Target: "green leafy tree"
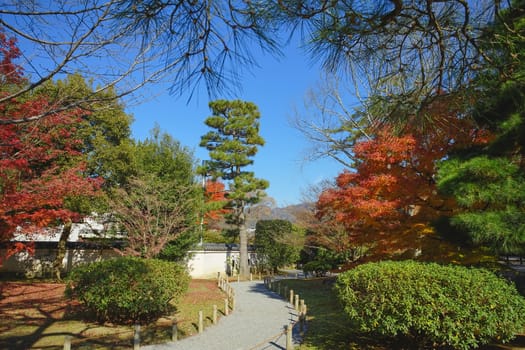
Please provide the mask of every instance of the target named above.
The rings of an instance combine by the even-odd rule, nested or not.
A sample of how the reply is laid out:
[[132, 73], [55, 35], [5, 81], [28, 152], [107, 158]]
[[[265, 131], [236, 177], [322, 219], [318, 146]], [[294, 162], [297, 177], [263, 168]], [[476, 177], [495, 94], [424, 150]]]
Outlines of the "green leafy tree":
[[93, 178], [103, 178], [105, 189], [125, 184], [129, 176], [136, 175], [133, 157], [133, 141], [131, 137], [131, 125], [133, 118], [124, 112], [124, 106], [117, 97], [117, 93], [112, 89], [97, 91], [88, 80], [79, 74], [73, 74], [55, 82], [46, 82], [38, 92], [54, 96], [62, 96], [61, 104], [65, 105], [74, 101], [84, 101], [87, 97], [90, 102], [83, 102], [80, 107], [84, 112], [81, 121], [75, 129], [75, 135], [82, 140], [81, 151], [85, 155], [87, 165], [86, 172]]
[[441, 164], [438, 176], [438, 186], [442, 192], [454, 196], [461, 208], [451, 219], [452, 224], [467, 233], [474, 243], [490, 246], [495, 253], [512, 254], [525, 254], [525, 78], [525, 45], [523, 39], [525, 35], [525, 15], [522, 11], [525, 1], [515, 1], [512, 8], [502, 13], [502, 17], [491, 26], [486, 28], [484, 46], [498, 66], [497, 70], [483, 71], [475, 82], [480, 97], [475, 107], [474, 116], [478, 123], [492, 130], [495, 136], [488, 146], [481, 148], [473, 147], [448, 159]]
[[259, 134], [259, 122], [260, 114], [255, 104], [238, 100], [231, 101], [223, 100], [211, 101], [209, 105], [213, 115], [205, 120], [206, 125], [213, 130], [202, 136], [200, 146], [206, 148], [209, 152], [210, 160], [198, 171], [204, 175], [210, 175], [214, 179], [221, 179], [229, 184], [229, 189], [227, 198], [230, 211], [226, 216], [227, 222], [238, 229], [240, 238], [240, 274], [244, 279], [249, 275], [248, 254], [248, 234], [246, 228], [246, 220], [245, 209], [249, 206], [258, 202], [264, 195], [264, 191], [270, 184], [265, 180], [256, 178], [253, 172], [245, 169], [253, 163], [253, 158], [256, 154], [259, 147], [264, 145], [264, 140]]
[[111, 207], [116, 214], [118, 221], [126, 233], [128, 245], [124, 250], [125, 254], [147, 257], [161, 257], [169, 259], [181, 259], [187, 251], [197, 240], [196, 227], [203, 200], [202, 190], [195, 181], [195, 162], [191, 151], [167, 134], [162, 133], [157, 126], [152, 132], [150, 138], [136, 143], [134, 153], [135, 176], [131, 177], [126, 185], [120, 187], [112, 193]]
[[[119, 100], [116, 93], [112, 88], [100, 91], [93, 87], [91, 83], [79, 74], [71, 74], [60, 80], [54, 81], [48, 81], [35, 91], [35, 97], [45, 98], [50, 95], [49, 100], [56, 104], [58, 109], [70, 111], [69, 105], [79, 103], [76, 109], [79, 116], [75, 124], [62, 133], [63, 138], [73, 138], [77, 140], [76, 147], [79, 154], [78, 158], [83, 164], [82, 175], [89, 179], [98, 181], [104, 191], [97, 196], [92, 198], [78, 196], [67, 200], [67, 204], [78, 212], [82, 212], [84, 216], [96, 212], [105, 212], [108, 208], [107, 194], [109, 190], [127, 182], [129, 177], [134, 174], [132, 154], [131, 123], [133, 118], [124, 112], [124, 107]], [[54, 264], [55, 275], [60, 279], [60, 271], [63, 259], [66, 253], [66, 244], [71, 231], [71, 222], [65, 222], [59, 240], [58, 250]]]
[[273, 271], [277, 271], [278, 268], [294, 263], [299, 259], [299, 255], [302, 245], [300, 246], [293, 244], [297, 240], [297, 236], [301, 236], [299, 230], [293, 226], [291, 222], [286, 220], [279, 220], [261, 220], [257, 222], [255, 230], [255, 244], [258, 258], [261, 262], [261, 266], [271, 269]]

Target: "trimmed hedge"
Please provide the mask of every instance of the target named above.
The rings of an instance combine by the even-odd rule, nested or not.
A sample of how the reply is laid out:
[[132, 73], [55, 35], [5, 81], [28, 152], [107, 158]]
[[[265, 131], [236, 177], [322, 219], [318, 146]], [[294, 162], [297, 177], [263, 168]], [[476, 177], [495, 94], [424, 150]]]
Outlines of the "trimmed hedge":
[[487, 270], [470, 268], [459, 266], [444, 266], [433, 263], [420, 263], [412, 261], [394, 262], [366, 263], [339, 276], [335, 288], [344, 309], [360, 331], [390, 337], [407, 339], [421, 346], [446, 346], [458, 349], [472, 349], [488, 343], [509, 341], [518, 333], [523, 332], [525, 325], [525, 299], [517, 293], [516, 288]]
[[67, 278], [66, 296], [77, 299], [100, 321], [108, 321], [121, 324], [136, 322], [148, 322], [170, 312], [178, 300], [187, 290], [190, 279], [184, 267], [175, 263], [161, 260], [130, 257], [122, 257], [76, 267]]

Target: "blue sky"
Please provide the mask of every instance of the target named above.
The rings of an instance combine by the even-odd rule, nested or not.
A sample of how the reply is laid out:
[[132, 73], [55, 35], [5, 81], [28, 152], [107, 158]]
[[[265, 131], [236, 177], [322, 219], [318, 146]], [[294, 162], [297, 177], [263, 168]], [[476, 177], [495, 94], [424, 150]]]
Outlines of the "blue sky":
[[[251, 169], [258, 177], [270, 181], [270, 187], [265, 192], [276, 200], [279, 206], [301, 203], [302, 193], [310, 185], [327, 178], [332, 179], [341, 171], [342, 166], [332, 160], [304, 161], [308, 146], [308, 142], [301, 133], [290, 125], [289, 119], [294, 115], [296, 110], [301, 111], [307, 91], [318, 83], [320, 76], [320, 68], [311, 62], [301, 48], [291, 44], [284, 48], [284, 56], [278, 59], [269, 55], [261, 56], [258, 62], [260, 67], [242, 75], [242, 93], [218, 98], [239, 99], [253, 102], [258, 106], [261, 113], [260, 132], [266, 143], [254, 158], [254, 164]], [[141, 93], [150, 99], [125, 110], [136, 118], [132, 128], [133, 136], [138, 139], [145, 139], [156, 122], [163, 131], [167, 132], [184, 145], [194, 150], [195, 156], [198, 160], [208, 159], [208, 151], [199, 147], [200, 137], [209, 130], [204, 123], [205, 118], [210, 115], [208, 95], [203, 91], [197, 94], [188, 102], [186, 96], [170, 96], [165, 87], [152, 86]]]

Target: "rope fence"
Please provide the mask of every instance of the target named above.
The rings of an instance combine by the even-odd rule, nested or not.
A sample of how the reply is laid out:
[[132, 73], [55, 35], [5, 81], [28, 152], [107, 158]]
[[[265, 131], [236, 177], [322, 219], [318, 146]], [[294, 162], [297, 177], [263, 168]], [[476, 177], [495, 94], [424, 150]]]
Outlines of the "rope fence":
[[[71, 350], [73, 345], [77, 345], [84, 344], [89, 341], [91, 342], [111, 337], [111, 338], [127, 336], [132, 337], [132, 346], [134, 350], [140, 349], [140, 344], [142, 339], [141, 335], [143, 330], [141, 324], [136, 324], [128, 330], [123, 330], [125, 331], [95, 336], [91, 336], [87, 337], [83, 336], [76, 338], [72, 335], [69, 334], [64, 336], [63, 350]], [[162, 327], [166, 327], [170, 328], [170, 335], [169, 339], [173, 342], [178, 340], [178, 323], [189, 322], [189, 320], [181, 319], [174, 319], [167, 323], [165, 322], [156, 324], [157, 328]], [[197, 324], [196, 324], [198, 333], [202, 333], [204, 330], [204, 312], [199, 310]], [[213, 309], [211, 317], [211, 321], [213, 325], [217, 324], [218, 313], [218, 309], [217, 305], [213, 305]], [[122, 342], [127, 341], [123, 337]], [[223, 314], [228, 315], [227, 311]], [[150, 329], [153, 327], [145, 327]]]
[[[278, 338], [282, 335], [286, 335], [286, 350], [294, 350], [293, 335], [293, 327], [297, 324], [299, 327], [299, 333], [301, 337], [304, 336], [304, 332], [306, 331], [307, 311], [307, 306], [304, 299], [300, 299], [300, 294], [294, 294], [293, 289], [288, 290], [288, 286], [281, 286], [282, 280], [278, 280], [270, 276], [264, 278], [264, 284], [269, 290], [274, 292], [290, 303], [298, 314], [298, 319], [289, 323], [289, 324], [284, 327], [284, 331], [267, 340], [269, 341], [273, 339]], [[265, 343], [263, 342], [249, 350], [255, 349], [263, 344]]]
[[[134, 350], [140, 349], [141, 338], [142, 329], [140, 324], [136, 324], [128, 330], [114, 333], [87, 337], [82, 336], [77, 338], [70, 334], [64, 336], [63, 350], [71, 350], [73, 345], [78, 345], [85, 342], [110, 337], [132, 336], [132, 346]], [[224, 307], [223, 314], [226, 316], [235, 309], [235, 293], [227, 278], [223, 277], [218, 272], [217, 283], [218, 287], [226, 294], [226, 298], [224, 300]], [[182, 320], [172, 319], [167, 326], [171, 328], [170, 333], [170, 337], [171, 341], [178, 341], [178, 332], [179, 334], [177, 323], [189, 321], [187, 320]], [[198, 312], [197, 331], [199, 333], [203, 333], [204, 329], [204, 320], [205, 316], [202, 310]], [[217, 305], [213, 305], [213, 309], [211, 317], [211, 321], [213, 325], [217, 324], [218, 314], [219, 309]], [[157, 324], [157, 327], [166, 326], [166, 323], [162, 324]]]

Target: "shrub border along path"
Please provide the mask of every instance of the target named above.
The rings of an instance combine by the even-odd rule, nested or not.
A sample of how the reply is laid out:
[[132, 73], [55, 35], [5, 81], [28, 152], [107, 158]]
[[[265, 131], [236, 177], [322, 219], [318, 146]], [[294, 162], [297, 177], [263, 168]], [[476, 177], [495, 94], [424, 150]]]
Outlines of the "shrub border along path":
[[187, 350], [215, 349], [220, 350], [246, 350], [269, 349], [282, 349], [286, 347], [285, 325], [296, 322], [298, 315], [293, 306], [285, 301], [276, 293], [269, 291], [261, 281], [248, 281], [246, 282], [236, 282], [231, 284], [235, 292], [235, 310], [227, 317], [221, 318], [218, 324], [206, 329], [203, 333], [174, 342], [164, 344], [141, 346], [141, 349], [156, 350], [182, 349]]

